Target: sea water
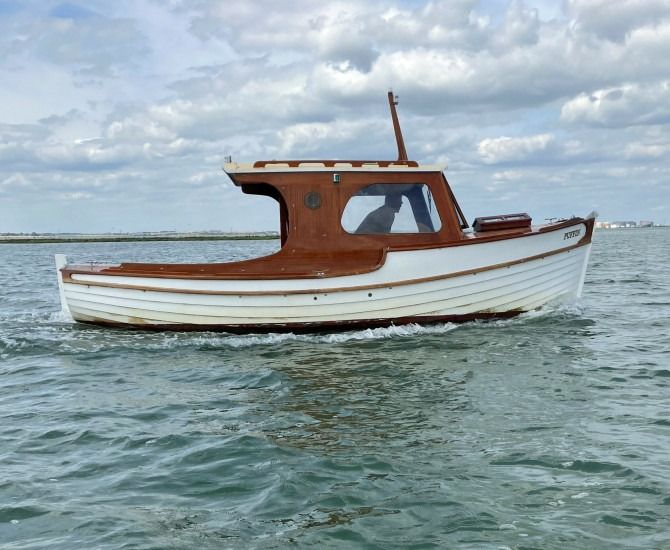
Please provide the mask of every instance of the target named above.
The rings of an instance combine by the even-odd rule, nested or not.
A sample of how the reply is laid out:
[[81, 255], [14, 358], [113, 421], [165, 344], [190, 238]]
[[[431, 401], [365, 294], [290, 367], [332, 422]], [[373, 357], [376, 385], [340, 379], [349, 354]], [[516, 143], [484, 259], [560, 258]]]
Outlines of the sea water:
[[277, 249], [277, 241], [0, 245], [0, 549], [324, 548], [470, 548], [475, 549], [670, 548], [670, 229], [597, 231], [582, 300], [573, 306], [547, 309], [505, 321], [401, 327], [319, 335], [235, 335], [208, 333], [156, 333], [106, 329], [67, 322], [60, 313], [52, 254], [67, 253], [72, 261], [219, 261], [265, 254]]

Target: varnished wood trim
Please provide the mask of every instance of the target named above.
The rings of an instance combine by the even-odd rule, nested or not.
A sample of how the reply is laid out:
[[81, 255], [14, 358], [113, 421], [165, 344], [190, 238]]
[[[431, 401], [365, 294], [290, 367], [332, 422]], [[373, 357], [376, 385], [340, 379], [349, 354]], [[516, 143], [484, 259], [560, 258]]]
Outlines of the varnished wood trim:
[[[383, 288], [389, 288], [429, 282], [482, 273], [493, 270], [505, 268], [549, 257], [576, 249], [587, 244], [580, 241], [573, 245], [552, 251], [528, 257], [483, 267], [446, 274], [387, 283], [381, 283], [339, 288], [329, 288], [298, 290], [274, 291], [225, 291], [148, 287], [148, 286], [92, 281], [75, 280], [71, 278], [71, 274], [63, 269], [63, 282], [71, 284], [145, 291], [165, 292], [181, 294], [225, 295], [242, 296], [281, 296], [311, 294], [329, 294], [343, 292], [371, 290]], [[118, 274], [90, 273], [94, 275], [113, 276], [124, 276]]]

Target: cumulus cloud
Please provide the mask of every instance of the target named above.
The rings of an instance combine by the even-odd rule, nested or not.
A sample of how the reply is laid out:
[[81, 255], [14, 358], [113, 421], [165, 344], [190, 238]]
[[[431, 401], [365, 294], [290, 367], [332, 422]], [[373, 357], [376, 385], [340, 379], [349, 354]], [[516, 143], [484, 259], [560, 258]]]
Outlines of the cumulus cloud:
[[670, 3], [666, 0], [617, 0], [615, 5], [609, 0], [567, 0], [566, 4], [568, 16], [574, 21], [573, 27], [581, 32], [588, 33], [607, 40], [622, 42], [629, 35], [639, 28], [652, 27], [670, 16]]
[[583, 93], [565, 103], [561, 109], [561, 120], [571, 123], [578, 123], [611, 127], [623, 127], [633, 125], [667, 123], [670, 119], [670, 80], [648, 84], [627, 84], [623, 86], [597, 90], [589, 94]]
[[281, 144], [279, 152], [284, 156], [294, 157], [301, 154], [313, 154], [324, 149], [324, 144], [328, 144], [331, 150], [337, 150], [340, 143], [348, 143], [353, 147], [358, 148], [360, 154], [360, 146], [357, 142], [361, 134], [375, 135], [379, 130], [378, 126], [374, 121], [366, 119], [356, 121], [346, 120], [338, 120], [326, 123], [303, 123], [292, 125], [282, 130], [279, 134], [279, 140]]
[[528, 161], [530, 158], [549, 151], [554, 143], [554, 136], [550, 134], [542, 134], [531, 136], [514, 138], [510, 137], [487, 138], [481, 141], [478, 145], [478, 151], [484, 162], [488, 164], [494, 164], [506, 162], [521, 161]]

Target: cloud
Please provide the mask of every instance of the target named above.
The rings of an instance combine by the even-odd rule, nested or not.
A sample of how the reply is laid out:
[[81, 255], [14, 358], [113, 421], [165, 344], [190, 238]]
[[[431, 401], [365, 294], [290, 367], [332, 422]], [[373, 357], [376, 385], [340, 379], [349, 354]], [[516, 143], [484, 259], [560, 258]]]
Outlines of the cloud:
[[92, 198], [94, 196], [90, 193], [86, 192], [73, 192], [69, 193], [63, 193], [60, 195], [62, 199], [69, 200], [83, 200]]
[[326, 154], [324, 143], [332, 151], [337, 149], [343, 143], [359, 148], [358, 154], [360, 155], [360, 147], [358, 141], [362, 134], [374, 135], [379, 133], [378, 124], [368, 119], [356, 120], [358, 121], [344, 120], [338, 120], [327, 123], [303, 123], [292, 125], [280, 131], [279, 136], [280, 147], [279, 152], [282, 156], [294, 157], [301, 154], [310, 154], [321, 158], [324, 154], [314, 155], [316, 151], [322, 151]]
[[506, 182], [518, 180], [523, 177], [523, 172], [519, 171], [511, 170], [505, 170], [507, 171], [497, 172], [493, 174], [493, 180], [500, 182]]
[[646, 143], [635, 142], [628, 145], [626, 149], [626, 158], [638, 160], [653, 160], [670, 157], [670, 142], [650, 144]]
[[589, 94], [583, 93], [564, 104], [561, 109], [561, 120], [575, 124], [584, 124], [608, 127], [623, 127], [633, 125], [656, 124], [670, 122], [670, 80], [665, 80], [650, 84], [627, 84], [623, 86], [597, 90]]
[[11, 33], [0, 40], [0, 51], [9, 58], [26, 60], [34, 57], [41, 61], [69, 67], [83, 75], [103, 76], [133, 66], [133, 60], [137, 60], [148, 53], [146, 40], [138, 30], [134, 21], [126, 18], [108, 17], [92, 10], [73, 4], [60, 4], [40, 17], [18, 20], [11, 30]]
[[496, 164], [505, 162], [524, 161], [528, 161], [532, 158], [551, 150], [551, 148], [554, 143], [554, 136], [550, 134], [541, 134], [532, 136], [515, 138], [509, 137], [490, 138], [482, 140], [478, 145], [478, 151], [484, 162], [488, 164]]
[[616, 5], [608, 0], [566, 0], [567, 13], [573, 20], [573, 27], [580, 32], [592, 34], [599, 38], [617, 42], [622, 42], [638, 28], [653, 26], [670, 16], [670, 4], [665, 0], [617, 0]]
[[504, 22], [498, 30], [493, 35], [491, 39], [492, 47], [499, 51], [504, 51], [512, 49], [533, 46], [537, 44], [540, 38], [541, 26], [537, 9], [529, 9], [520, 1], [513, 1], [506, 13]]
[[[586, 39], [568, 29], [549, 25], [538, 28], [534, 18], [537, 36], [528, 39], [516, 37], [516, 42], [507, 35], [491, 32], [490, 48], [477, 51], [426, 46], [415, 46], [407, 49], [383, 51], [374, 61], [368, 72], [347, 64], [321, 63], [315, 65], [311, 80], [316, 94], [337, 99], [339, 103], [352, 102], [370, 102], [379, 90], [391, 85], [411, 100], [407, 105], [416, 112], [436, 113], [442, 110], [480, 109], [483, 105], [488, 109], [510, 110], [542, 105], [587, 90], [596, 89], [631, 80], [655, 80], [659, 74], [670, 74], [670, 57], [661, 53], [670, 44], [670, 23], [660, 24], [652, 28], [638, 29], [622, 44]], [[604, 66], [617, 66], [617, 71], [603, 71]]]
[[142, 154], [142, 150], [125, 144], [108, 144], [88, 140], [83, 142], [65, 143], [59, 142], [42, 145], [35, 149], [35, 158], [44, 165], [57, 169], [82, 171], [93, 170], [107, 170], [126, 165], [135, 160]]
[[0, 194], [5, 194], [14, 191], [14, 190], [28, 187], [30, 183], [28, 179], [24, 174], [20, 173], [14, 173], [0, 180]]

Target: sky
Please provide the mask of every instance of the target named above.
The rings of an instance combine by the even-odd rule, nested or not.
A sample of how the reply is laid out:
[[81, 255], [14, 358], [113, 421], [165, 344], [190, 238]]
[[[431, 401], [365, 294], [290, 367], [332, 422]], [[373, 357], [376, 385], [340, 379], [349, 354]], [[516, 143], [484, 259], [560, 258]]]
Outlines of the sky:
[[243, 195], [220, 169], [227, 154], [239, 162], [281, 158], [392, 159], [398, 157], [386, 97], [389, 87], [399, 96], [398, 110], [409, 157], [423, 163], [447, 165], [446, 175], [469, 222], [478, 216], [528, 211], [536, 222], [598, 211], [602, 220], [648, 220], [670, 224], [670, 0], [409, 0], [399, 1], [227, 0], [95, 0], [62, 2], [47, 0], [0, 0], [0, 232], [221, 231], [277, 230], [279, 217], [274, 200]]

